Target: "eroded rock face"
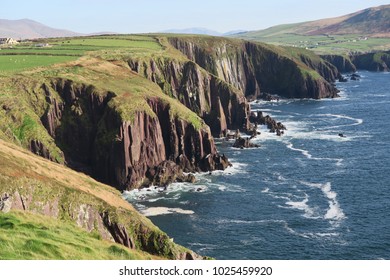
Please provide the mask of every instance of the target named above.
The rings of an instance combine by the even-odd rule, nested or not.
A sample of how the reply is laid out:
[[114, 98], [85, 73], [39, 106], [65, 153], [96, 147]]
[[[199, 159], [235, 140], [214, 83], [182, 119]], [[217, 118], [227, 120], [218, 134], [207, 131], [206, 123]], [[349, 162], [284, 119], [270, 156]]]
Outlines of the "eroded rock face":
[[337, 68], [340, 73], [354, 72], [357, 70], [355, 65], [352, 62], [349, 57], [346, 57], [342, 55], [322, 55], [321, 57], [327, 61], [332, 64]]
[[192, 61], [184, 61], [168, 60], [161, 58], [156, 58], [148, 61], [130, 60], [128, 62], [131, 69], [144, 76], [148, 79], [158, 84], [165, 93], [177, 99], [184, 105], [205, 120], [206, 124], [210, 127], [213, 136], [218, 137], [225, 136], [227, 129], [240, 129], [244, 131], [249, 127], [248, 117], [250, 110], [249, 105], [242, 92], [231, 86], [224, 81], [206, 71]]
[[[45, 85], [48, 103], [48, 107], [42, 118], [42, 122], [59, 147], [64, 151], [67, 162], [73, 167], [90, 174], [101, 181], [115, 186], [121, 190], [150, 185], [154, 183], [166, 185], [177, 180], [185, 181], [193, 179], [184, 177], [183, 172], [211, 171], [224, 168], [220, 163], [222, 157], [218, 155], [210, 130], [206, 125], [196, 128], [193, 124], [173, 115], [168, 104], [156, 98], [152, 98], [147, 101], [154, 114], [143, 111], [136, 111], [132, 121], [123, 121], [118, 112], [107, 104], [115, 97], [115, 93], [96, 94], [93, 88], [83, 85], [77, 85], [68, 80], [56, 80], [50, 87]], [[61, 100], [57, 100], [51, 93], [52, 89], [61, 95]], [[203, 164], [208, 155], [215, 161], [208, 165]], [[44, 146], [39, 148], [44, 152]]]
[[172, 45], [183, 53], [191, 60], [195, 62], [205, 69], [236, 88], [242, 91], [248, 99], [255, 99], [260, 95], [260, 91], [278, 95], [283, 97], [292, 98], [312, 98], [317, 99], [331, 97], [337, 97], [337, 89], [328, 81], [333, 81], [338, 75], [337, 69], [333, 66], [324, 62], [315, 63], [303, 55], [300, 59], [302, 63], [306, 64], [309, 70], [317, 71], [320, 75], [310, 74], [304, 73], [295, 61], [281, 55], [267, 47], [259, 44], [249, 42], [235, 43], [234, 47], [229, 46], [233, 42], [221, 42], [210, 48], [203, 47], [184, 38], [173, 37], [169, 40]]
[[351, 58], [352, 62], [355, 64], [357, 69], [372, 71], [382, 71], [389, 72], [390, 70], [390, 52], [377, 52], [375, 53], [369, 53], [365, 54], [353, 55]]

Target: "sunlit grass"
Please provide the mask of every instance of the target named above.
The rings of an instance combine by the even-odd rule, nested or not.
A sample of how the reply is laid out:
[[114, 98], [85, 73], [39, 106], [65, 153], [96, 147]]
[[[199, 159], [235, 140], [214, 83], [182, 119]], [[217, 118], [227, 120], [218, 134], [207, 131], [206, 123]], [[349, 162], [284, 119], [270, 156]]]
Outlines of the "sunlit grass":
[[5, 214], [0, 213], [0, 259], [5, 260], [13, 260], [17, 259], [30, 260], [66, 259], [77, 260], [81, 259], [86, 260], [144, 259], [151, 259], [150, 255], [129, 249], [120, 245], [107, 241], [101, 239], [97, 233], [88, 233], [70, 222], [66, 221], [61, 221], [48, 217], [26, 212], [19, 212], [18, 211]]

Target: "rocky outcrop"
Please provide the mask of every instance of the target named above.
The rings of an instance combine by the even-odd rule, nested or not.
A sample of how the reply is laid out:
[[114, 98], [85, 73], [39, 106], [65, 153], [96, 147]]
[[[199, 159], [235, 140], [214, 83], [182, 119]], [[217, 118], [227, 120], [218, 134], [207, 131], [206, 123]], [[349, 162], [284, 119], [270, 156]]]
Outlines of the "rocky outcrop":
[[[64, 153], [68, 164], [90, 174], [101, 181], [115, 186], [121, 190], [156, 184], [166, 185], [177, 180], [184, 181], [194, 179], [183, 174], [183, 172], [211, 171], [218, 169], [223, 169], [225, 165], [229, 164], [226, 158], [218, 155], [210, 130], [207, 126], [202, 124], [198, 127], [191, 123], [180, 118], [172, 112], [169, 104], [157, 98], [152, 98], [148, 100], [150, 111], [136, 111], [131, 121], [123, 119], [110, 102], [116, 95], [111, 92], [98, 94], [93, 87], [76, 84], [68, 80], [55, 80], [50, 86], [45, 85], [48, 104], [46, 111], [42, 118], [42, 123]], [[57, 100], [53, 92], [58, 93], [61, 99]]]
[[[311, 69], [310, 65], [303, 66], [299, 66], [297, 62], [290, 58], [264, 45], [249, 42], [224, 39], [214, 39], [207, 41], [207, 39], [172, 37], [168, 40], [174, 47], [182, 52], [191, 60], [195, 62], [205, 69], [243, 92], [248, 99], [257, 98], [260, 94], [260, 90], [266, 92], [289, 98], [316, 98], [337, 97], [337, 89], [316, 72], [317, 70], [323, 74], [329, 81], [335, 78], [334, 70], [326, 70], [329, 65], [321, 64], [318, 69]], [[207, 43], [200, 41], [205, 39]]]
[[51, 160], [55, 162], [59, 162], [58, 161], [55, 157], [53, 157], [49, 150], [41, 141], [33, 139], [33, 140], [30, 141], [29, 147], [30, 151], [31, 151], [35, 154]]
[[279, 136], [283, 135], [285, 130], [287, 130], [287, 128], [280, 122], [278, 122], [267, 114], [265, 117], [261, 111], [256, 111], [258, 112], [252, 112], [251, 114], [250, 121], [256, 125], [266, 125], [269, 130], [271, 133], [275, 133]]
[[177, 99], [188, 108], [202, 118], [211, 129], [213, 136], [218, 137], [225, 136], [227, 129], [240, 129], [245, 131], [249, 126], [248, 118], [250, 110], [249, 106], [243, 94], [238, 90], [215, 76], [210, 74], [192, 61], [184, 61], [172, 59], [159, 58], [155, 58], [147, 61], [143, 61], [134, 59], [128, 61], [130, 68], [140, 74], [159, 85], [166, 94]]
[[247, 148], [256, 148], [260, 147], [259, 145], [251, 143], [249, 138], [246, 138], [240, 137], [236, 139], [234, 144], [233, 145], [234, 148], [238, 148], [242, 149]]

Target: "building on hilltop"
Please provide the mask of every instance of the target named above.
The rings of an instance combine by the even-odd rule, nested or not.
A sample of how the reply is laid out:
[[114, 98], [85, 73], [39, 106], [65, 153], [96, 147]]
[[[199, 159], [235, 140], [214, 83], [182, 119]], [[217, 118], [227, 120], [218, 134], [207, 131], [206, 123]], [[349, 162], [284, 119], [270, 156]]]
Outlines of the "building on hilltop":
[[12, 38], [0, 38], [0, 45], [7, 45], [16, 44], [18, 43], [17, 40], [16, 40]]

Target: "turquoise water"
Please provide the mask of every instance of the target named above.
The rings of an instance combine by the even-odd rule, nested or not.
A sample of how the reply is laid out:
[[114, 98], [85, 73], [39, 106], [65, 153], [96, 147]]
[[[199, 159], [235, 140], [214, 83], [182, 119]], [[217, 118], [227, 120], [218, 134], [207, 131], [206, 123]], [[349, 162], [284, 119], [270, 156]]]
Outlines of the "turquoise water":
[[[360, 72], [363, 78], [359, 81], [336, 84], [341, 91], [341, 98], [330, 100], [293, 100], [252, 104], [252, 110], [261, 110], [288, 126], [284, 137], [269, 134], [265, 128], [260, 128], [261, 134], [254, 142], [261, 144], [260, 148], [244, 150], [231, 148], [232, 142], [218, 141], [218, 149], [230, 158], [234, 166], [223, 172], [197, 175], [198, 181], [195, 185], [187, 184], [173, 184], [166, 193], [157, 190], [126, 193], [127, 199], [177, 242], [201, 254], [220, 259], [390, 259], [390, 94], [390, 73], [380, 73]], [[346, 137], [339, 137], [338, 133], [343, 133]]]

